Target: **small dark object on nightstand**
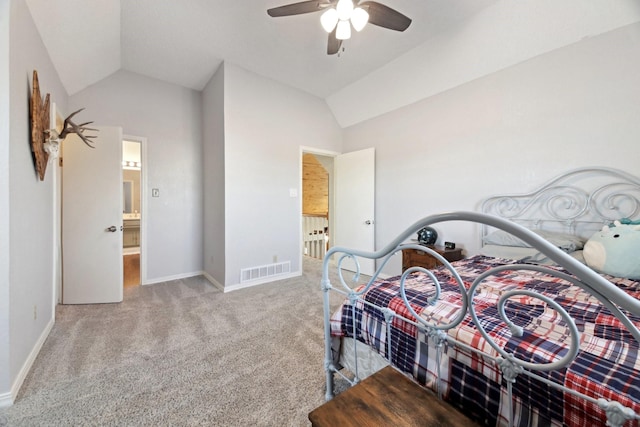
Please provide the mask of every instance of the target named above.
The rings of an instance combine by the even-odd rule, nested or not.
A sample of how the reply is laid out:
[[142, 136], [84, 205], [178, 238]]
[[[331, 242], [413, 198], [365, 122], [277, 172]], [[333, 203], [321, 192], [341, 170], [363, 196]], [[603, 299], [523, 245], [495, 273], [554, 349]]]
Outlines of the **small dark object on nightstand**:
[[438, 236], [436, 230], [431, 227], [425, 227], [417, 232], [418, 239], [417, 239], [419, 243], [427, 245], [432, 245], [436, 243]]

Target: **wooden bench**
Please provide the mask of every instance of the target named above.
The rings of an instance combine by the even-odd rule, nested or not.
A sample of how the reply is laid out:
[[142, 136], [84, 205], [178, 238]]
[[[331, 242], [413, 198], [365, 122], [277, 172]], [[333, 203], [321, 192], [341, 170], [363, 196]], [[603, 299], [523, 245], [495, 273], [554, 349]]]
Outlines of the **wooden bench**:
[[308, 417], [314, 427], [343, 427], [390, 426], [441, 427], [478, 426], [445, 402], [441, 401], [435, 394], [421, 387], [393, 367], [387, 366], [309, 413]]

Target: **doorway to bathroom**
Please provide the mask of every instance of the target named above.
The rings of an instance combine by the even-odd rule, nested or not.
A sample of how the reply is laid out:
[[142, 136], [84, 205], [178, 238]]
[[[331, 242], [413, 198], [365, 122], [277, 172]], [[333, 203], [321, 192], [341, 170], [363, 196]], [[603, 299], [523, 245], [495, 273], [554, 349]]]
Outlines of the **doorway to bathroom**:
[[122, 179], [123, 191], [123, 225], [122, 229], [123, 235], [123, 287], [137, 286], [142, 283], [141, 267], [142, 243], [141, 227], [143, 216], [147, 212], [143, 212], [142, 181], [142, 141], [133, 139], [123, 139]]

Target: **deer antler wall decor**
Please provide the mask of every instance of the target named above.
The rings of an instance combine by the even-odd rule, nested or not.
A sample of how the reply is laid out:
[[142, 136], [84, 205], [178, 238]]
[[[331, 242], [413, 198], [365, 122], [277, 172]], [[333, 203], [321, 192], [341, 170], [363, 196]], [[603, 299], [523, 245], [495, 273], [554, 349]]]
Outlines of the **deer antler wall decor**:
[[44, 148], [46, 130], [49, 129], [50, 117], [50, 95], [46, 94], [44, 102], [41, 97], [37, 72], [35, 69], [33, 73], [32, 94], [30, 104], [31, 128], [31, 146], [35, 162], [36, 170], [42, 182], [44, 179], [46, 168], [48, 162], [49, 154]]
[[61, 141], [68, 135], [73, 133], [78, 135], [78, 136], [85, 144], [91, 148], [96, 148], [92, 145], [93, 141], [90, 140], [97, 137], [93, 135], [84, 135], [84, 131], [98, 131], [97, 129], [85, 127], [92, 123], [92, 121], [83, 123], [77, 125], [70, 120], [78, 113], [84, 110], [84, 108], [81, 108], [68, 116], [64, 121], [63, 128], [61, 132], [59, 133], [58, 137]]
[[92, 135], [85, 135], [84, 131], [99, 131], [96, 129], [86, 127], [93, 122], [87, 122], [79, 124], [75, 124], [71, 119], [85, 108], [82, 108], [72, 113], [65, 119], [60, 133], [54, 128], [50, 128], [50, 95], [46, 94], [44, 102], [41, 97], [37, 71], [33, 71], [33, 81], [32, 94], [30, 102], [31, 130], [31, 145], [37, 172], [41, 181], [44, 180], [46, 168], [50, 155], [55, 158], [57, 156], [60, 141], [64, 140], [69, 134], [76, 134], [85, 144], [91, 148], [95, 148], [92, 139], [97, 137]]

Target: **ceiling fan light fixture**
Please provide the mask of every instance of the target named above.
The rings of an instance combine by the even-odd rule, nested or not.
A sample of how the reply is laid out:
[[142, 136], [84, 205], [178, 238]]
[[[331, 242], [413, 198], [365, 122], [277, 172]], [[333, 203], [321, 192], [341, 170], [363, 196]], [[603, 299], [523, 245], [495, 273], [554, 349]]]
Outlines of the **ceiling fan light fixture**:
[[328, 8], [321, 16], [321, 24], [324, 29], [327, 33], [331, 33], [335, 28], [337, 24], [339, 19], [337, 10], [333, 8]]
[[367, 24], [369, 19], [369, 15], [367, 11], [363, 9], [358, 7], [353, 10], [350, 21], [356, 31], [360, 32]]
[[268, 16], [275, 17], [291, 16], [311, 13], [322, 12], [320, 19], [323, 29], [328, 33], [327, 54], [332, 55], [339, 53], [343, 40], [351, 39], [352, 25], [355, 31], [361, 31], [369, 22], [379, 27], [401, 32], [406, 30], [410, 25], [412, 20], [401, 13], [377, 1], [345, 0], [294, 0], [295, 2], [281, 6], [267, 9]]
[[336, 6], [336, 10], [338, 15], [338, 18], [342, 21], [348, 21], [351, 17], [354, 7], [352, 0], [339, 0]]
[[346, 40], [350, 38], [351, 36], [351, 26], [349, 22], [350, 21], [340, 20], [337, 25], [336, 34], [336, 38], [339, 40]]

